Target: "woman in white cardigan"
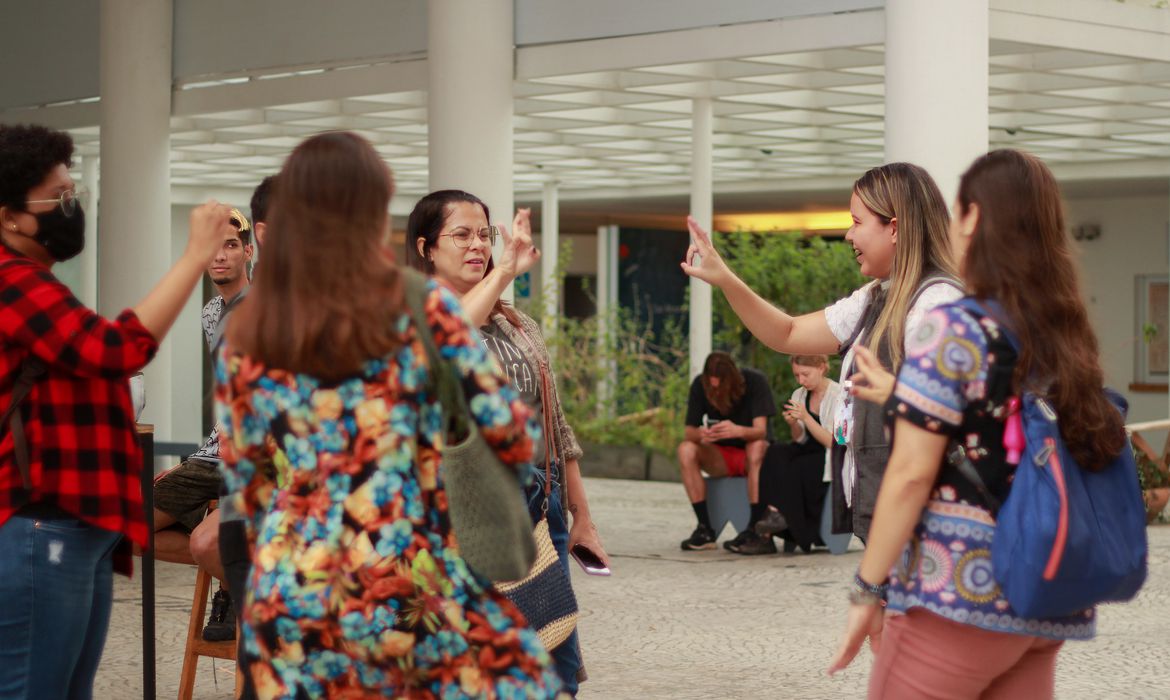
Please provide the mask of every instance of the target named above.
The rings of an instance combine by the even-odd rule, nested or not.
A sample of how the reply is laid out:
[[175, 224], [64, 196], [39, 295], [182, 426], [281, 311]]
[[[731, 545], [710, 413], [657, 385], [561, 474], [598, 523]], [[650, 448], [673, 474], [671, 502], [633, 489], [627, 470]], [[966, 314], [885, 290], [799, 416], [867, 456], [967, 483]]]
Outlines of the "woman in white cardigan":
[[760, 502], [768, 505], [767, 515], [755, 526], [760, 537], [752, 547], [740, 546], [740, 554], [763, 554], [777, 551], [772, 536], [779, 536], [793, 547], [798, 546], [807, 553], [816, 544], [820, 544], [819, 527], [830, 479], [826, 456], [841, 386], [826, 376], [829, 365], [825, 355], [796, 355], [791, 358], [793, 372], [800, 385], [784, 408], [783, 415], [792, 432], [792, 441], [788, 443], [775, 443], [768, 449], [760, 474]]

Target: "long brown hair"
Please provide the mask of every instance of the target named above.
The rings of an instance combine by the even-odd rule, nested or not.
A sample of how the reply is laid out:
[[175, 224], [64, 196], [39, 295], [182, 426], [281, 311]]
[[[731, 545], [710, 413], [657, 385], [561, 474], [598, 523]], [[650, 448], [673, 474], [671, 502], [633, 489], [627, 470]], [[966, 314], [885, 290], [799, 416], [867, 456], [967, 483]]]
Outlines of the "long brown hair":
[[[405, 263], [431, 277], [436, 273], [433, 261], [424, 253], [438, 244], [439, 236], [450, 214], [450, 206], [461, 201], [479, 206], [483, 211], [486, 220], [490, 223], [490, 213], [487, 204], [474, 195], [461, 190], [448, 189], [432, 192], [418, 201], [408, 217], [405, 251]], [[496, 299], [491, 315], [500, 314], [513, 326], [518, 327], [522, 324], [519, 315], [500, 299]], [[494, 269], [494, 256], [488, 258], [484, 271], [485, 276]], [[418, 249], [418, 239], [424, 240], [422, 255]]]
[[[744, 378], [731, 355], [725, 352], [716, 351], [709, 354], [704, 363], [704, 367], [701, 376], [701, 383], [707, 400], [723, 415], [728, 415], [732, 407], [742, 398], [746, 391], [746, 383]], [[710, 378], [719, 378], [718, 386], [712, 386]]]
[[923, 168], [909, 163], [894, 162], [871, 169], [855, 182], [854, 190], [864, 205], [886, 225], [897, 218], [897, 240], [887, 300], [866, 342], [875, 352], [885, 337], [894, 369], [902, 363], [906, 321], [914, 295], [924, 278], [934, 272], [957, 276], [957, 269], [951, 250], [948, 235], [949, 218], [946, 203], [936, 183]]
[[266, 237], [263, 262], [258, 267], [252, 289], [229, 321], [228, 343], [268, 366], [306, 374], [329, 381], [354, 375], [367, 360], [387, 355], [403, 342], [393, 328], [403, 306], [400, 274], [386, 243], [388, 228], [388, 205], [394, 189], [390, 170], [364, 138], [349, 132], [328, 132], [306, 139], [290, 154], [276, 180], [269, 218], [270, 233]]
[[1067, 236], [1061, 194], [1051, 171], [1037, 157], [1007, 149], [993, 151], [977, 159], [961, 178], [957, 201], [964, 216], [977, 204], [979, 214], [962, 270], [969, 292], [978, 298], [998, 300], [1007, 315], [1005, 321], [1020, 340], [1020, 355], [1013, 375], [1016, 390], [1026, 389], [1046, 396], [1059, 414], [1061, 434], [1075, 460], [1086, 469], [1099, 469], [1118, 455], [1126, 441], [1121, 415], [1102, 393], [1103, 377], [1097, 342], [1081, 297], [1073, 251]]

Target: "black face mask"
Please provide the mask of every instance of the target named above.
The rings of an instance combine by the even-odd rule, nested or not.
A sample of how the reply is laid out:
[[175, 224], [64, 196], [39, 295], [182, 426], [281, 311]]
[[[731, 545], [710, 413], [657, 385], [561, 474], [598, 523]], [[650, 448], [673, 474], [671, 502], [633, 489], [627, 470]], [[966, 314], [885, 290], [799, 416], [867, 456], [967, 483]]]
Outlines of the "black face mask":
[[58, 206], [47, 212], [34, 214], [37, 221], [38, 229], [34, 239], [43, 246], [51, 257], [59, 262], [73, 258], [83, 250], [85, 242], [84, 238], [85, 222], [83, 209], [79, 205], [72, 215], [67, 217]]

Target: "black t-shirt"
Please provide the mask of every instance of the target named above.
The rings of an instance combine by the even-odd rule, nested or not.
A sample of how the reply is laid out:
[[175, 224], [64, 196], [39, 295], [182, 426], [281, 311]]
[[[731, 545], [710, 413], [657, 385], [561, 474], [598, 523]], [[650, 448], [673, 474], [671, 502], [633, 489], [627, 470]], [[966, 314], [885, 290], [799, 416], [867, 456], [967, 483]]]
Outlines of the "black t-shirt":
[[[731, 420], [734, 424], [751, 427], [755, 418], [760, 416], [769, 417], [776, 415], [775, 403], [766, 377], [758, 371], [750, 368], [740, 368], [745, 381], [745, 393], [731, 408], [726, 416], [709, 403], [702, 386], [701, 376], [695, 377], [691, 386], [687, 404], [686, 425], [692, 427], [702, 427], [702, 416], [706, 415], [711, 425], [722, 420]], [[743, 448], [746, 444], [744, 440], [736, 438], [717, 441], [718, 445]], [[768, 420], [766, 438], [772, 440], [771, 424]]]
[[[508, 378], [509, 383], [518, 393], [526, 405], [533, 410], [535, 420], [543, 427], [543, 404], [540, 386], [541, 380], [538, 360], [527, 355], [527, 345], [521, 341], [521, 346], [515, 345], [495, 321], [480, 328], [485, 348], [496, 357]], [[533, 464], [543, 465], [545, 457], [547, 435], [535, 442]]]

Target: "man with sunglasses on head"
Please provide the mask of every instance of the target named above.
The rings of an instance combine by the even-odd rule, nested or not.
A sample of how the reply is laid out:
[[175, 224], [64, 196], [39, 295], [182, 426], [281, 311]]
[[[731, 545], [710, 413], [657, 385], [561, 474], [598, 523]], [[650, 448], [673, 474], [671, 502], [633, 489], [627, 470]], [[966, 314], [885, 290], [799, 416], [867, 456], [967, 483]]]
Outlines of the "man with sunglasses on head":
[[0, 698], [89, 698], [105, 641], [112, 605], [114, 571], [130, 574], [130, 543], [146, 546], [147, 532], [140, 482], [142, 466], [128, 379], [150, 361], [229, 229], [227, 208], [212, 201], [192, 211], [187, 249], [141, 302], [109, 321], [83, 305], [51, 272], [52, 265], [77, 255], [84, 247], [85, 219], [70, 172], [74, 144], [68, 134], [38, 126], [0, 126], [0, 411], [0, 632]]
[[[219, 498], [223, 480], [219, 472], [219, 443], [218, 429], [215, 425], [200, 449], [157, 478], [154, 485], [155, 558], [166, 561], [199, 565], [222, 583], [213, 596], [209, 619], [202, 632], [205, 641], [223, 641], [235, 638], [236, 625], [231, 602], [230, 585], [224, 589], [225, 575], [219, 548], [220, 511], [207, 512], [208, 502]], [[233, 228], [225, 234], [219, 250], [206, 271], [218, 294], [204, 306], [201, 319], [204, 337], [213, 360], [229, 314], [244, 297], [249, 285], [249, 264], [253, 258], [252, 231], [247, 218], [237, 208], [230, 211]]]

